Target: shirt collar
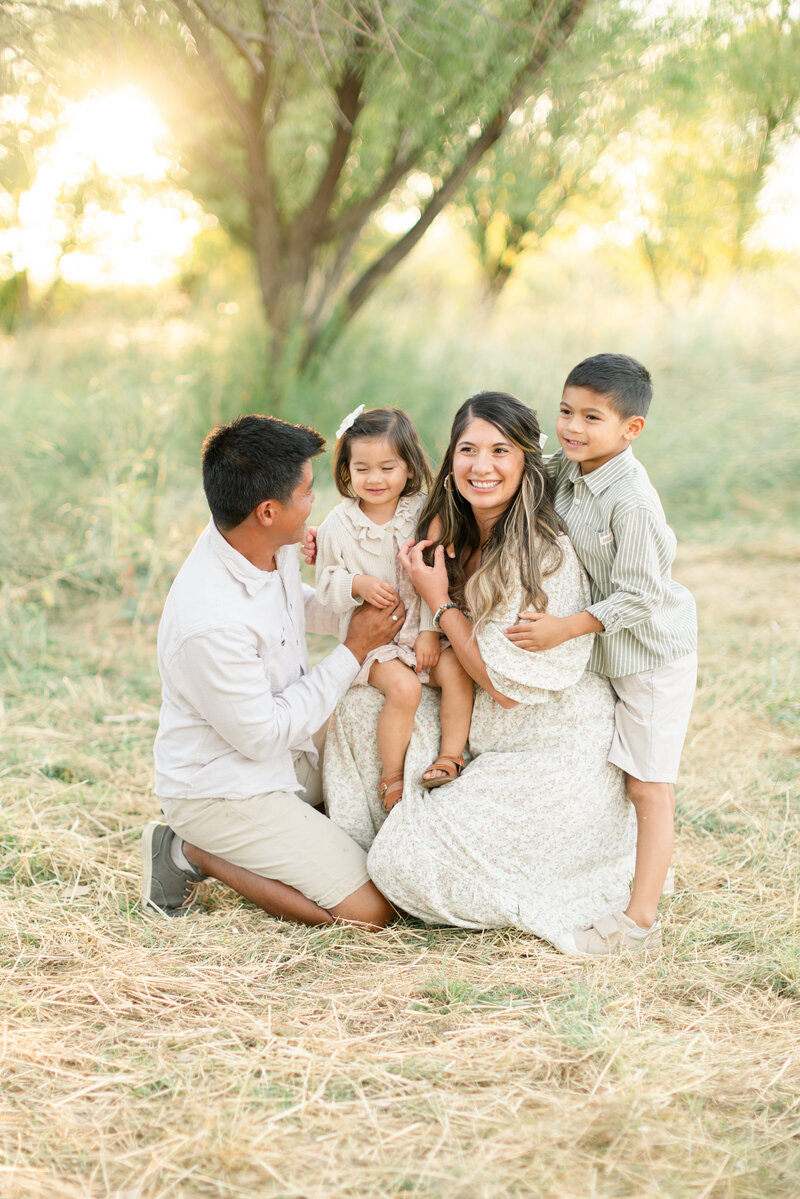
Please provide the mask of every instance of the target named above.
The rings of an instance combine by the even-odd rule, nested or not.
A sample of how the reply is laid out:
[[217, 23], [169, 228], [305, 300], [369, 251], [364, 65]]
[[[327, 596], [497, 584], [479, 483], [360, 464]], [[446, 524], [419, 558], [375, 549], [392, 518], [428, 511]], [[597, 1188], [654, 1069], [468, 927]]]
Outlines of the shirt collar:
[[598, 495], [629, 472], [633, 468], [634, 460], [632, 448], [630, 444], [626, 449], [595, 470], [581, 476], [579, 463], [570, 462], [567, 476], [574, 485], [580, 477], [593, 495]]
[[281, 546], [276, 555], [276, 569], [272, 571], [265, 571], [258, 568], [234, 548], [224, 537], [217, 528], [212, 517], [208, 524], [207, 530], [213, 551], [233, 577], [243, 585], [248, 595], [252, 597], [260, 592], [266, 586], [277, 581], [279, 574], [285, 567], [286, 551], [291, 550], [291, 546]]
[[387, 531], [396, 534], [401, 541], [406, 540], [413, 535], [416, 527], [415, 497], [407, 496], [399, 498], [393, 517], [383, 525], [376, 524], [360, 509], [360, 502], [357, 497], [344, 499], [342, 506], [352, 525], [361, 544], [366, 545], [373, 541], [376, 554], [382, 545]]

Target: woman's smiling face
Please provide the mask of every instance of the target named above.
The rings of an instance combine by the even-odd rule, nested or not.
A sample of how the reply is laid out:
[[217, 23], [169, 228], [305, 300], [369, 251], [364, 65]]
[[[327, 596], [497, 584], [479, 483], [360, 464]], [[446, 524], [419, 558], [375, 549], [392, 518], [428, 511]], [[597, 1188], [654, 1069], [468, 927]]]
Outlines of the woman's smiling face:
[[456, 489], [471, 505], [477, 519], [498, 518], [510, 504], [520, 485], [524, 469], [524, 454], [522, 449], [508, 438], [494, 425], [480, 418], [473, 418], [455, 443], [452, 464], [452, 474]]

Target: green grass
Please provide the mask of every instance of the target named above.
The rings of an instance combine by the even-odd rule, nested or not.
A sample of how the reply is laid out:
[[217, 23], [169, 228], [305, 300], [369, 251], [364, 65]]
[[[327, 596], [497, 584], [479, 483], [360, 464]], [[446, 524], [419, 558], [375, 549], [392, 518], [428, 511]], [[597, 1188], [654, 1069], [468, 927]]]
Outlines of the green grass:
[[[137, 906], [139, 830], [156, 812], [151, 790], [151, 752], [159, 701], [154, 632], [166, 587], [206, 517], [198, 476], [199, 445], [209, 423], [261, 407], [253, 390], [264, 383], [253, 318], [87, 311], [56, 328], [31, 330], [2, 345], [0, 616], [0, 968], [2, 972], [0, 1192], [11, 1199], [65, 1199], [270, 1196], [279, 1199], [412, 1195], [428, 1198], [794, 1199], [800, 1190], [800, 895], [798, 891], [798, 539], [791, 529], [798, 450], [790, 432], [800, 367], [800, 347], [786, 311], [799, 286], [793, 275], [750, 280], [670, 313], [594, 266], [554, 258], [534, 264], [494, 314], [480, 313], [469, 285], [455, 294], [414, 263], [334, 352], [321, 375], [289, 396], [285, 416], [317, 422], [328, 436], [355, 403], [400, 403], [414, 414], [432, 451], [444, 442], [450, 413], [472, 389], [507, 387], [551, 414], [568, 366], [599, 348], [627, 349], [652, 364], [658, 393], [641, 451], [682, 539], [677, 574], [698, 596], [702, 670], [679, 791], [676, 895], [665, 902], [665, 954], [649, 961], [574, 962], [519, 933], [431, 929], [409, 920], [382, 934], [282, 926], [220, 888], [204, 886], [202, 915], [165, 925], [144, 920]], [[330, 484], [319, 487], [318, 516], [334, 500]]]

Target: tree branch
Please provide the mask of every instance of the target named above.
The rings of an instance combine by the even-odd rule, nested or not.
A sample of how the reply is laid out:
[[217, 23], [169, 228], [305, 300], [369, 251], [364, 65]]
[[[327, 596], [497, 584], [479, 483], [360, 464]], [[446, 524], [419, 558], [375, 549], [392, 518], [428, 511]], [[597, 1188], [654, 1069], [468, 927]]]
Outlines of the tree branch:
[[364, 272], [351, 289], [346, 300], [347, 320], [360, 309], [379, 284], [411, 251], [454, 195], [484, 154], [500, 137], [512, 113], [524, 97], [526, 88], [542, 71], [557, 45], [564, 44], [590, 0], [570, 0], [559, 16], [554, 32], [548, 38], [543, 35], [544, 17], [535, 37], [531, 55], [512, 83], [503, 101], [477, 138], [471, 142], [458, 162], [427, 203], [418, 220], [407, 233], [391, 246]]
[[194, 2], [209, 22], [215, 26], [229, 41], [248, 65], [254, 75], [258, 76], [265, 70], [262, 62], [249, 48], [248, 41], [263, 42], [263, 35], [250, 32], [236, 27], [222, 15], [214, 10], [207, 0], [194, 0]]
[[223, 69], [204, 30], [198, 23], [187, 0], [171, 0], [191, 33], [200, 54], [227, 110], [241, 128], [246, 131], [247, 127], [247, 118], [246, 111]]
[[353, 230], [358, 231], [368, 219], [379, 201], [386, 197], [400, 181], [413, 167], [423, 152], [420, 146], [402, 156], [395, 155], [387, 170], [377, 185], [370, 193], [347, 209], [325, 226], [320, 235], [320, 241], [331, 241], [343, 234], [348, 234]]
[[364, 78], [362, 69], [350, 62], [346, 66], [335, 93], [338, 118], [335, 132], [329, 150], [327, 163], [314, 194], [305, 210], [296, 222], [297, 233], [302, 238], [312, 237], [316, 242], [318, 231], [323, 227], [328, 215], [333, 198], [352, 143], [355, 122], [360, 111]]

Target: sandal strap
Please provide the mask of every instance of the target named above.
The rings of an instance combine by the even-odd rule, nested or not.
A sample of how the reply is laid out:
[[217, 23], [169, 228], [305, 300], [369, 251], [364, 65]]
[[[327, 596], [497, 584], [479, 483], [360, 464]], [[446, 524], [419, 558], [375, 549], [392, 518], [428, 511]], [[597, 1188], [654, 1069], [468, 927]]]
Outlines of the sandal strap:
[[400, 771], [380, 778], [379, 785], [379, 797], [383, 798], [390, 789], [403, 781], [404, 777], [404, 771]]
[[464, 769], [465, 763], [463, 756], [439, 755], [428, 769], [442, 768], [442, 766], [449, 763], [458, 771]]

